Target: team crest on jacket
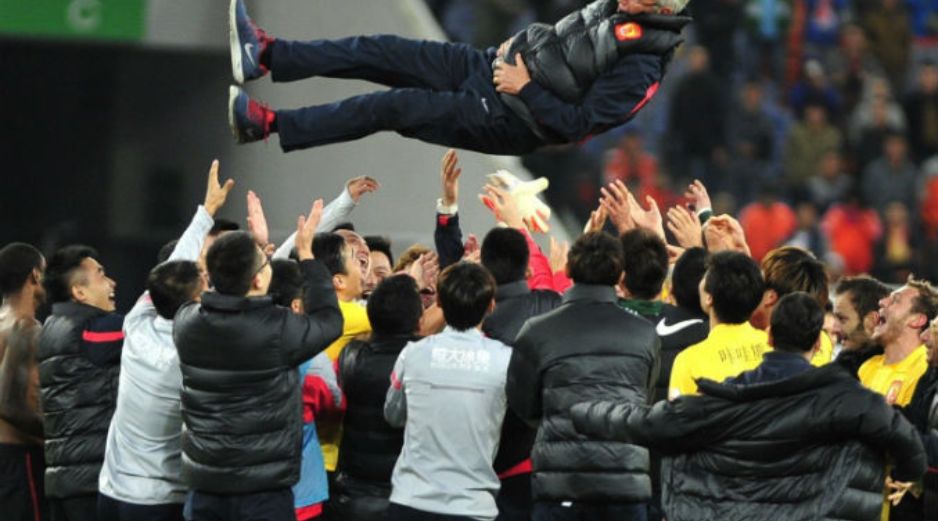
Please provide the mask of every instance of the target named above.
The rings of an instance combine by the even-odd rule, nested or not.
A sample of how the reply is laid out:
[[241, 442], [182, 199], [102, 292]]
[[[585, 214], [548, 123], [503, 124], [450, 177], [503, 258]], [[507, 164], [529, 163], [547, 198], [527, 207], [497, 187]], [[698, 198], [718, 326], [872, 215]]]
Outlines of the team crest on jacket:
[[615, 26], [615, 35], [617, 40], [622, 41], [627, 41], [640, 39], [643, 33], [642, 28], [639, 24], [632, 22], [626, 22]]

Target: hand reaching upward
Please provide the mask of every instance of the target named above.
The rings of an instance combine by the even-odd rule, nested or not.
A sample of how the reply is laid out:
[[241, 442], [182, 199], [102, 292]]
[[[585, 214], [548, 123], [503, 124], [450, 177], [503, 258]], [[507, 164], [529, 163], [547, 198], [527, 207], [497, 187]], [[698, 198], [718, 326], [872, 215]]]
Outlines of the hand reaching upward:
[[225, 203], [228, 195], [234, 185], [233, 179], [227, 179], [223, 185], [219, 183], [219, 162], [217, 159], [212, 162], [208, 176], [207, 187], [203, 206], [209, 214], [214, 217], [216, 213]]
[[297, 221], [297, 229], [295, 239], [295, 246], [299, 260], [310, 260], [314, 258], [312, 251], [312, 244], [316, 229], [322, 216], [323, 204], [322, 198], [314, 201], [308, 217], [300, 215]]

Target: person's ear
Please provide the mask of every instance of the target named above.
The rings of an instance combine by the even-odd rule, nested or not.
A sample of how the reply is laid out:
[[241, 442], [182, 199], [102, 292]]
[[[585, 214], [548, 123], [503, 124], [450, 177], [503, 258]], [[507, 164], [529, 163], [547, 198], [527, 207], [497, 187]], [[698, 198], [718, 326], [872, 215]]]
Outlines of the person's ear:
[[927, 316], [921, 313], [916, 313], [911, 316], [907, 322], [908, 326], [917, 330], [921, 331], [925, 326], [928, 322]]
[[85, 303], [87, 300], [87, 295], [84, 286], [77, 284], [71, 286], [71, 293], [72, 297], [76, 302]]
[[296, 314], [304, 314], [304, 307], [303, 300], [299, 298], [296, 298], [291, 301], [290, 306], [291, 310]]
[[762, 303], [762, 307], [766, 308], [775, 306], [779, 299], [778, 293], [773, 289], [766, 289], [763, 296]]
[[862, 320], [862, 326], [864, 331], [868, 334], [872, 334], [873, 331], [880, 318], [878, 311], [871, 311], [864, 316]]
[[346, 285], [345, 276], [341, 274], [335, 274], [332, 278], [333, 286], [336, 291], [341, 291], [345, 289]]

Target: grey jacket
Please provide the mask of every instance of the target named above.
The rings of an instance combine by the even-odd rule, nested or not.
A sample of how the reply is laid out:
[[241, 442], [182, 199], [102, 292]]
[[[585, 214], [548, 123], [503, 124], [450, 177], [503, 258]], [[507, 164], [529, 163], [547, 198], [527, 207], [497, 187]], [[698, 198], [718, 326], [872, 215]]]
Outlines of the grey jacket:
[[[104, 461], [99, 478], [99, 489], [102, 494], [120, 501], [140, 505], [149, 505], [184, 502], [187, 488], [182, 481], [181, 456], [181, 440], [182, 422], [180, 400], [182, 381], [178, 357], [172, 334], [173, 322], [159, 316], [149, 296], [144, 293], [124, 320], [124, 343], [116, 408], [109, 427]], [[201, 205], [168, 260], [198, 260], [206, 235], [214, 224], [213, 219]]]
[[491, 520], [499, 514], [494, 500], [500, 482], [492, 467], [498, 446], [501, 428], [507, 408], [505, 386], [511, 349], [498, 341], [486, 338], [476, 329], [459, 332], [448, 326], [442, 333], [408, 344], [399, 356], [392, 374], [385, 405], [385, 418], [394, 427], [405, 427], [404, 447], [393, 471], [391, 502], [426, 512]]

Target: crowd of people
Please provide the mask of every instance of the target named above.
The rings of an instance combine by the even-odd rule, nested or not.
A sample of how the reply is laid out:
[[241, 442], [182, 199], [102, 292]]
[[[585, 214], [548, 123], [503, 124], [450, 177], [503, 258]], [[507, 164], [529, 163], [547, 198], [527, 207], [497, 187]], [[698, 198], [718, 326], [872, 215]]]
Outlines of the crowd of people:
[[[932, 167], [938, 163], [938, 64], [930, 62], [937, 11], [929, 2], [818, 0], [694, 0], [695, 44], [681, 47], [684, 0], [600, 0], [552, 26], [533, 25], [489, 51], [387, 36], [304, 42], [276, 39], [253, 23], [242, 0], [230, 0], [229, 17], [234, 81], [357, 76], [390, 85], [391, 90], [293, 111], [272, 110], [232, 86], [228, 120], [239, 142], [259, 141], [276, 132], [285, 151], [354, 139], [380, 130], [492, 153], [521, 153], [594, 135], [594, 142], [539, 151], [540, 159], [602, 154], [606, 177], [591, 190], [568, 189], [589, 205], [586, 226], [570, 245], [551, 236], [546, 254], [532, 235], [547, 231], [545, 207], [506, 174], [491, 176], [479, 195], [496, 222], [486, 233], [464, 235], [459, 218], [461, 168], [455, 149], [442, 156], [432, 247], [362, 234], [350, 220], [354, 208], [381, 185], [370, 177], [351, 178], [333, 202], [315, 201], [280, 246], [272, 242], [260, 195], [248, 190], [246, 226], [216, 217], [235, 187], [211, 164], [204, 198], [181, 236], [160, 248], [141, 296], [126, 313], [116, 309], [117, 286], [94, 247], [74, 244], [44, 253], [21, 241], [0, 249], [0, 518], [18, 521], [340, 520], [385, 521], [749, 520], [938, 520], [938, 292], [927, 252], [938, 245]], [[580, 7], [576, 1], [476, 3], [546, 16]], [[656, 127], [656, 110], [641, 111], [653, 98], [669, 115]], [[687, 72], [661, 84], [667, 65]], [[438, 13], [462, 3], [434, 2]], [[635, 117], [636, 125], [601, 134]], [[754, 25], [739, 25], [745, 10]]]
[[[491, 183], [482, 188], [497, 224], [482, 236], [463, 236], [459, 221], [461, 167], [453, 149], [442, 158], [433, 247], [411, 244], [395, 257], [389, 239], [359, 234], [349, 216], [365, 195], [381, 189], [373, 178], [355, 177], [329, 205], [317, 199], [279, 248], [271, 243], [261, 198], [248, 190], [246, 227], [214, 217], [227, 200], [235, 182], [220, 183], [217, 160], [210, 169], [204, 200], [180, 237], [161, 248], [140, 299], [125, 315], [115, 308], [116, 286], [94, 248], [73, 244], [46, 255], [24, 242], [0, 248], [0, 467], [0, 497], [4, 520], [532, 520], [934, 519], [938, 511], [938, 292], [927, 281], [910, 278], [896, 290], [869, 276], [847, 277], [832, 287], [824, 264], [808, 250], [792, 246], [776, 247], [757, 262], [743, 227], [729, 215], [713, 215], [706, 186], [698, 181], [687, 188], [688, 205], [671, 206], [663, 217], [653, 198], [645, 208], [621, 181], [608, 184], [583, 233], [570, 245], [553, 239], [546, 255], [534, 240], [517, 193]], [[40, 326], [36, 310], [51, 303], [51, 311]]]
[[[836, 271], [850, 276], [868, 272], [889, 283], [901, 283], [911, 273], [938, 278], [934, 265], [928, 261], [938, 247], [938, 3], [916, 0], [695, 0], [687, 5], [694, 22], [687, 29], [688, 43], [679, 49], [653, 102], [627, 126], [581, 144], [536, 154], [524, 160], [531, 171], [552, 179], [552, 206], [586, 219], [601, 185], [620, 178], [636, 193], [654, 195], [658, 200], [680, 202], [684, 185], [698, 177], [711, 189], [718, 212], [736, 215], [749, 233], [757, 259], [778, 245], [793, 244], [809, 249]], [[431, 3], [449, 36], [481, 46], [494, 45], [534, 19], [551, 22], [588, 1], [444, 0]]]

